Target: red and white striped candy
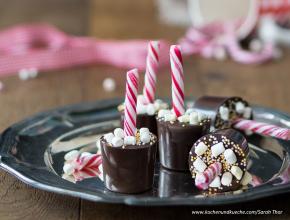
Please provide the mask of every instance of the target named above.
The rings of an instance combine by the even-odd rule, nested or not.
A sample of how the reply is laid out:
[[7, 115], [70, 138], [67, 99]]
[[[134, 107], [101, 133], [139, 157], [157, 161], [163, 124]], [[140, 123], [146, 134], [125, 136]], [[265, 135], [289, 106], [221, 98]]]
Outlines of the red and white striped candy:
[[261, 15], [270, 14], [275, 16], [286, 15], [284, 14], [289, 14], [290, 10], [290, 1], [288, 0], [260, 0], [259, 9], [260, 16]]
[[257, 122], [252, 120], [240, 119], [239, 119], [234, 122], [234, 128], [245, 131], [251, 131], [255, 133], [273, 137], [280, 139], [286, 140], [290, 140], [290, 129], [286, 128], [282, 128], [278, 126], [265, 123], [261, 122]]
[[156, 84], [156, 76], [159, 63], [159, 55], [160, 45], [159, 41], [150, 41], [148, 47], [148, 53], [146, 61], [146, 67], [145, 80], [144, 84], [143, 93], [146, 103], [153, 103], [155, 98]]
[[127, 72], [126, 92], [125, 97], [124, 125], [124, 128], [125, 136], [133, 136], [135, 135], [136, 125], [136, 108], [137, 102], [138, 82], [139, 76], [138, 71], [137, 69], [133, 69]]
[[184, 114], [184, 83], [183, 64], [181, 50], [179, 45], [172, 45], [170, 48], [170, 56], [171, 68], [172, 88], [172, 103], [174, 112], [177, 117], [178, 117]]
[[212, 164], [204, 171], [204, 172], [198, 175], [198, 178], [195, 178], [195, 184], [198, 189], [204, 190], [208, 188], [210, 184], [215, 178], [217, 176], [221, 173], [222, 169], [222, 165], [220, 162], [216, 162]]

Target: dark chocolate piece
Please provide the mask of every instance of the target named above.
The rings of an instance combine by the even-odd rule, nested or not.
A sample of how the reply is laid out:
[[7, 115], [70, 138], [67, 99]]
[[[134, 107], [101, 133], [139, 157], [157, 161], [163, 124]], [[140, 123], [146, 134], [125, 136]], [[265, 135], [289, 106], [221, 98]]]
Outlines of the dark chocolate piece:
[[[222, 171], [219, 176], [222, 180], [222, 175], [226, 172], [230, 172], [232, 175], [232, 181], [230, 186], [221, 185], [220, 187], [209, 187], [208, 190], [211, 193], [223, 192], [236, 190], [241, 187], [241, 181], [243, 177], [247, 167], [248, 158], [249, 150], [248, 146], [247, 141], [243, 135], [239, 132], [233, 129], [223, 129], [206, 135], [200, 138], [193, 146], [190, 152], [189, 157], [189, 168], [193, 178], [194, 178], [198, 172], [194, 166], [194, 163], [197, 158], [199, 158], [205, 163], [207, 167], [215, 162], [220, 162], [222, 165]], [[221, 142], [226, 150], [228, 149], [232, 149], [237, 159], [235, 163], [229, 163], [225, 158], [223, 153], [224, 151], [217, 156], [213, 158], [212, 151], [212, 146]], [[232, 166], [236, 166], [240, 168], [243, 172], [242, 177], [238, 180], [231, 172]], [[202, 141], [207, 147], [207, 150], [201, 155], [198, 156], [195, 151], [197, 147]]]
[[113, 147], [108, 144], [102, 136], [101, 141], [101, 148], [103, 168], [103, 174], [105, 187], [111, 191], [122, 193], [126, 193], [131, 194], [136, 193], [140, 193], [151, 189], [153, 184], [154, 168], [155, 159], [157, 147], [157, 141], [155, 136], [154, 143], [150, 143], [142, 145], [128, 145], [124, 147]]
[[188, 154], [194, 142], [195, 142], [202, 136], [209, 132], [210, 124], [210, 120], [206, 119], [199, 125], [191, 125], [187, 123], [181, 123], [177, 121], [173, 122], [167, 122], [157, 119], [158, 134], [159, 144], [158, 143], [159, 149], [159, 156], [161, 165], [166, 168], [174, 170], [184, 171], [188, 170]]
[[[235, 109], [235, 104], [238, 102], [242, 102], [245, 106], [246, 107], [250, 107], [248, 102], [239, 97], [225, 97], [207, 96], [203, 96], [195, 101], [194, 106], [193, 106], [196, 111], [201, 112], [206, 115], [212, 119], [212, 126], [217, 129], [229, 128], [231, 127], [234, 120], [238, 118], [243, 118], [243, 114], [238, 113]], [[221, 106], [225, 106], [225, 107], [229, 108], [229, 120], [223, 120], [220, 115], [219, 110]], [[248, 119], [252, 119], [253, 115], [251, 113], [251, 117]]]

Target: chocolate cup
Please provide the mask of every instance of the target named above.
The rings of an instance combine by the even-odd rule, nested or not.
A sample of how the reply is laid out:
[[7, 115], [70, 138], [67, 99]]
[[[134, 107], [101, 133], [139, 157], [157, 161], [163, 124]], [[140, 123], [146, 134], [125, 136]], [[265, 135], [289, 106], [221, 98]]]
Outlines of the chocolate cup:
[[[243, 151], [245, 155], [244, 157], [241, 156], [236, 154], [238, 163], [240, 163], [245, 157], [247, 161], [247, 159], [249, 154], [249, 149], [247, 141], [245, 137], [239, 131], [232, 129], [222, 129], [206, 135], [200, 138], [199, 140], [204, 141], [210, 143], [212, 142], [208, 140], [211, 140], [210, 136], [214, 136], [216, 137], [218, 142], [222, 142], [222, 136], [224, 136], [236, 144], [240, 145], [239, 146]], [[215, 192], [218, 193], [237, 190], [237, 189], [241, 188], [241, 186], [240, 181], [236, 179], [233, 175], [232, 186], [225, 186], [224, 185], [222, 189], [217, 189], [217, 187]], [[188, 160], [190, 171], [193, 175], [194, 170], [192, 169], [194, 161], [190, 161], [192, 156], [197, 156], [195, 153], [195, 148], [196, 142], [192, 148], [191, 147], [190, 154]], [[242, 170], [246, 169], [246, 164], [245, 166], [243, 165], [244, 166], [239, 166]], [[230, 146], [225, 149], [229, 149], [232, 148], [232, 144], [230, 142]], [[204, 191], [208, 191], [211, 189], [208, 189]]]
[[[236, 118], [230, 118], [230, 120], [226, 121], [222, 120], [219, 116], [219, 109], [223, 104], [227, 105], [229, 101], [233, 101], [237, 102], [240, 101], [244, 103], [246, 107], [249, 107], [249, 103], [239, 97], [228, 97], [208, 96], [203, 96], [198, 99], [194, 102], [194, 106], [193, 106], [195, 110], [204, 114], [211, 118], [213, 128], [220, 129], [229, 128], [231, 127], [233, 122]], [[240, 114], [236, 113], [238, 118], [244, 117]], [[252, 119], [254, 115], [252, 115], [250, 119]]]
[[157, 148], [156, 141], [152, 144], [148, 144], [135, 146], [133, 145], [129, 145], [124, 148], [120, 147], [113, 147], [109, 146], [107, 142], [101, 137], [101, 149], [102, 157], [103, 173], [104, 185], [108, 190], [121, 193], [132, 194], [140, 193], [148, 190], [152, 188], [153, 183], [154, 171], [154, 167], [156, 152]]
[[209, 132], [210, 126], [210, 120], [204, 122], [204, 125], [191, 125], [187, 124], [184, 126], [180, 123], [176, 121], [172, 125], [170, 122], [166, 122], [157, 120], [158, 134], [159, 142], [158, 147], [159, 145], [159, 156], [160, 162], [162, 166], [168, 169], [181, 171], [185, 171], [189, 170], [188, 165], [188, 155], [191, 148], [194, 142], [204, 135]]
[[[155, 115], [141, 114], [137, 114], [136, 125], [136, 126], [138, 129], [144, 127], [148, 128], [150, 132], [157, 136], [157, 126], [156, 117]], [[120, 112], [121, 116], [121, 127], [123, 127], [124, 123], [124, 111], [122, 111]]]

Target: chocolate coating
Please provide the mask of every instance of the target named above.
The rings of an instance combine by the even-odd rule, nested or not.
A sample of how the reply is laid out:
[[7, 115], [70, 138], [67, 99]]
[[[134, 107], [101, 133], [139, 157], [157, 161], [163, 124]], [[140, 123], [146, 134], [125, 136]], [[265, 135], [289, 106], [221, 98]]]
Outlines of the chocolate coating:
[[111, 191], [130, 194], [136, 193], [140, 193], [151, 189], [153, 184], [154, 168], [155, 159], [157, 147], [156, 142], [156, 136], [154, 144], [136, 145], [129, 145], [124, 148], [120, 147], [113, 147], [109, 146], [107, 142], [101, 137], [101, 147], [103, 170], [103, 174], [105, 187]]
[[[244, 103], [246, 107], [250, 107], [248, 102], [239, 97], [227, 97], [207, 96], [203, 96], [196, 100], [193, 107], [196, 111], [201, 112], [205, 114], [212, 119], [212, 126], [217, 129], [229, 128], [232, 126], [232, 122], [236, 119], [238, 118], [242, 118], [243, 116], [235, 111], [232, 107], [233, 107], [233, 102], [240, 102]], [[230, 108], [230, 115], [229, 120], [225, 121], [221, 119], [219, 113], [219, 108], [223, 105], [224, 105]], [[252, 115], [251, 118], [253, 117]]]
[[159, 143], [159, 157], [161, 165], [166, 168], [174, 170], [184, 171], [188, 170], [188, 154], [194, 142], [204, 135], [209, 132], [210, 124], [210, 120], [206, 119], [203, 125], [194, 125], [186, 124], [183, 127], [183, 123], [176, 121], [172, 124], [170, 122], [166, 122], [157, 120], [158, 133]]
[[[237, 158], [237, 162], [234, 165], [239, 167], [243, 172], [243, 176], [247, 166], [247, 162], [249, 153], [249, 149], [247, 141], [245, 137], [239, 132], [233, 129], [223, 129], [206, 135], [200, 138], [193, 146], [190, 151], [189, 158], [189, 169], [192, 174], [193, 178], [196, 175], [193, 164], [197, 156], [195, 152], [195, 149], [199, 142], [205, 142], [210, 146], [214, 145], [213, 141], [223, 142], [225, 149], [231, 149], [234, 151]], [[222, 186], [222, 188], [209, 188], [208, 191], [219, 192], [223, 192], [236, 190], [241, 187], [240, 181], [233, 175], [232, 186]], [[216, 161], [224, 162], [222, 172], [220, 176], [225, 172], [230, 172], [230, 168], [232, 165], [225, 166], [226, 163], [223, 157], [221, 153], [217, 158], [208, 157], [211, 159], [209, 161], [202, 157], [203, 162], [208, 166]], [[230, 140], [230, 141], [227, 145], [223, 140], [223, 136]], [[242, 154], [237, 152], [238, 149], [233, 145], [237, 145], [240, 150], [241, 150]], [[210, 147], [208, 151], [211, 155]]]

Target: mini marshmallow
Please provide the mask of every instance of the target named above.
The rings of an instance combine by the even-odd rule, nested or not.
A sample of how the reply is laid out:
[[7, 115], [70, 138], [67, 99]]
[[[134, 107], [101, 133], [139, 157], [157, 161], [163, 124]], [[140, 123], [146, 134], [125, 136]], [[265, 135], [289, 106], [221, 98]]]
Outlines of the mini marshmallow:
[[115, 137], [112, 139], [112, 143], [113, 147], [121, 147], [123, 144], [123, 139], [118, 137]]
[[171, 121], [172, 122], [176, 120], [176, 117], [174, 113], [169, 113], [171, 114], [165, 114], [164, 117], [164, 121]]
[[231, 172], [238, 180], [242, 180], [241, 179], [243, 175], [243, 171], [237, 166], [232, 166], [231, 168]]
[[252, 182], [252, 175], [248, 172], [246, 171], [244, 174], [243, 179], [242, 177], [241, 183], [244, 187], [245, 186]]
[[194, 112], [196, 111], [192, 108], [188, 108], [185, 113], [185, 114], [189, 115], [193, 112]]
[[235, 106], [235, 109], [237, 113], [242, 114], [244, 113], [245, 108], [245, 104], [242, 102], [237, 102]]
[[226, 186], [230, 186], [230, 185], [232, 181], [232, 174], [229, 172], [225, 172], [222, 176], [221, 181], [222, 185]]
[[231, 149], [226, 149], [224, 152], [224, 156], [227, 162], [227, 163], [232, 164], [236, 163], [237, 159], [237, 158], [233, 150]]
[[158, 113], [158, 117], [161, 118], [165, 116], [166, 114], [170, 114], [171, 113], [170, 110], [165, 109], [161, 109]]
[[219, 109], [220, 116], [222, 120], [229, 120], [229, 109], [227, 107], [221, 106]]
[[134, 136], [125, 136], [124, 141], [124, 145], [135, 145], [136, 143], [136, 137]]
[[207, 145], [206, 145], [202, 142], [201, 142], [196, 146], [195, 151], [196, 155], [200, 156], [205, 153], [208, 148]]
[[75, 160], [79, 155], [80, 154], [78, 150], [73, 150], [65, 154], [64, 159], [67, 161]]
[[179, 117], [178, 116], [178, 121], [181, 122], [188, 123], [190, 119], [189, 120], [189, 115], [183, 115]]
[[198, 121], [200, 122], [205, 119], [208, 117], [204, 114], [200, 112], [198, 112]]
[[114, 134], [112, 133], [108, 133], [104, 135], [104, 139], [109, 143], [112, 143], [112, 139], [114, 138]]
[[211, 147], [212, 157], [216, 157], [225, 151], [224, 144], [221, 142], [220, 142], [216, 144]]
[[147, 112], [147, 106], [141, 103], [138, 103], [137, 105], [136, 112], [137, 110], [137, 114], [146, 114]]
[[215, 188], [217, 188], [221, 187], [221, 181], [219, 176], [216, 176], [214, 180], [211, 182], [209, 186]]
[[249, 119], [250, 118], [252, 113], [252, 109], [250, 107], [246, 107], [244, 111], [243, 117], [247, 119]]
[[125, 137], [124, 130], [121, 128], [117, 128], [114, 130], [114, 134], [115, 136], [123, 139]]
[[89, 152], [82, 152], [80, 156], [81, 157], [91, 156], [93, 154]]
[[143, 142], [145, 144], [149, 143], [151, 139], [150, 133], [145, 133], [147, 132], [140, 134], [140, 138], [141, 142]]
[[207, 167], [207, 166], [198, 156], [197, 158], [194, 162], [193, 164], [195, 169], [199, 172], [203, 172]]
[[149, 129], [145, 127], [143, 127], [139, 129], [140, 136], [142, 133], [150, 133]]
[[151, 103], [147, 105], [147, 110], [146, 111], [148, 115], [154, 115], [155, 113], [155, 109], [154, 104]]
[[63, 167], [63, 170], [65, 174], [70, 175], [74, 172], [74, 166], [71, 164], [70, 163], [66, 163]]
[[190, 112], [189, 119], [189, 123], [192, 125], [197, 125], [199, 122], [198, 117], [198, 113], [196, 112], [192, 112], [191, 114]]

